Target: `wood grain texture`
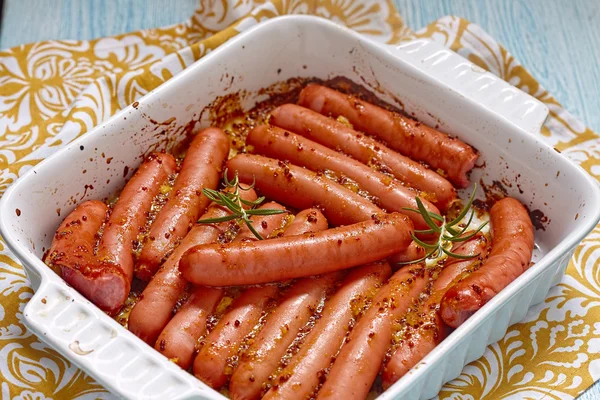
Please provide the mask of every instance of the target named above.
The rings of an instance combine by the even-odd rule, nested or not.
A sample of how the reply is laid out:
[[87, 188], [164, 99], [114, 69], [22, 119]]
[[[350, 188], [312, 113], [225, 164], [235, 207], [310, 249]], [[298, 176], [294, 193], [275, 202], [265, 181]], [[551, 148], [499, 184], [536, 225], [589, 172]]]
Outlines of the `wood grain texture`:
[[[394, 0], [406, 23], [413, 29], [417, 29], [444, 15], [455, 15], [463, 17], [480, 25], [508, 49], [570, 112], [579, 117], [596, 132], [600, 132], [600, 41], [600, 0]], [[118, 34], [140, 29], [168, 25], [183, 21], [190, 17], [198, 4], [198, 0], [179, 0], [175, 1], [153, 0], [5, 0], [0, 35], [0, 48], [6, 48], [29, 42], [52, 39], [87, 39]], [[600, 399], [600, 383], [596, 384], [580, 396], [580, 400]]]

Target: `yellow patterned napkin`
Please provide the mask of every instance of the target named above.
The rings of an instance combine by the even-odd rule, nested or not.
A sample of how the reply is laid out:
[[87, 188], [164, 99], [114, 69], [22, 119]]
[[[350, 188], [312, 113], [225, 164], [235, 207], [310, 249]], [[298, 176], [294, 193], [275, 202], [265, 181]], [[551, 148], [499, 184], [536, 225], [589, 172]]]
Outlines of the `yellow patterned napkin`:
[[[314, 14], [338, 22], [381, 42], [395, 43], [417, 37], [430, 38], [441, 43], [542, 101], [550, 108], [550, 116], [542, 131], [543, 138], [596, 177], [600, 178], [600, 141], [595, 133], [571, 115], [503, 48], [479, 27], [460, 18], [444, 17], [415, 34], [406, 28], [391, 1], [361, 0], [273, 0], [269, 1], [203, 0], [190, 21], [176, 25], [90, 41], [49, 41], [20, 46], [0, 52], [0, 194], [31, 167], [173, 76], [231, 37], [263, 20], [286, 14]], [[577, 250], [561, 284], [551, 290], [545, 302], [530, 310], [524, 322], [510, 327], [504, 339], [488, 348], [484, 356], [466, 367], [460, 377], [445, 386], [438, 397], [445, 399], [511, 399], [533, 398], [572, 399], [600, 377], [600, 278], [600, 229], [596, 228]], [[95, 382], [26, 330], [22, 322], [22, 310], [33, 292], [22, 268], [0, 239], [0, 391], [3, 399], [24, 399], [107, 398], [112, 397]]]

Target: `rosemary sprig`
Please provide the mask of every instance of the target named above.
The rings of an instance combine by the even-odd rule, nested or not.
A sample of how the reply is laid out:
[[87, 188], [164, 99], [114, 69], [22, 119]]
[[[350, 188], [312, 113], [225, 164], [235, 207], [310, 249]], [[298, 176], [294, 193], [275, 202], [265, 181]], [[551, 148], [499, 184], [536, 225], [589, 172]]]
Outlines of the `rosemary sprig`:
[[[421, 214], [425, 222], [431, 229], [423, 230], [415, 230], [412, 236], [413, 240], [427, 251], [425, 256], [417, 260], [398, 263], [399, 265], [416, 263], [421, 262], [430, 258], [436, 258], [444, 254], [450, 257], [466, 260], [478, 257], [481, 254], [471, 255], [464, 255], [453, 253], [450, 251], [455, 243], [464, 242], [472, 238], [478, 233], [487, 225], [487, 221], [482, 224], [473, 232], [464, 236], [473, 219], [475, 211], [471, 207], [474, 200], [477, 187], [475, 183], [475, 187], [467, 203], [457, 216], [451, 221], [446, 221], [446, 217], [432, 212], [427, 211], [420, 198], [417, 195], [416, 200], [418, 209], [410, 208], [402, 208], [407, 211], [417, 212]], [[414, 233], [421, 234], [437, 234], [437, 240], [433, 243], [427, 243], [417, 238]], [[465, 217], [469, 213], [469, 209], [471, 212], [466, 224], [461, 228], [457, 226]], [[438, 225], [436, 221], [442, 223]]]
[[[240, 184], [237, 172], [232, 180], [229, 180], [227, 176], [227, 170], [224, 171], [224, 178], [225, 190], [219, 191], [207, 188], [202, 191], [205, 196], [215, 203], [230, 210], [231, 214], [223, 217], [202, 219], [197, 221], [199, 223], [204, 223], [208, 224], [224, 222], [232, 220], [237, 220], [242, 221], [255, 236], [260, 240], [264, 239], [253, 226], [250, 216], [255, 215], [272, 215], [286, 213], [289, 211], [274, 209], [256, 209], [265, 199], [264, 195], [253, 201], [245, 200], [240, 197], [240, 190], [245, 191], [252, 189], [255, 185], [255, 182], [246, 189], [240, 186]], [[247, 210], [244, 206], [248, 207]]]

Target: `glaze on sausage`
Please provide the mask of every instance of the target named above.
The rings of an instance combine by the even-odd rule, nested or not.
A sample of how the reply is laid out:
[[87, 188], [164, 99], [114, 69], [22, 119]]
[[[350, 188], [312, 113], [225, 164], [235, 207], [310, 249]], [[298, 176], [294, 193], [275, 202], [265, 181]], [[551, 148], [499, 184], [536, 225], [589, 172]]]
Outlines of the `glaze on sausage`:
[[157, 339], [154, 347], [158, 351], [181, 367], [186, 370], [192, 365], [193, 357], [196, 350], [196, 344], [199, 338], [206, 334], [206, 324], [208, 316], [212, 313], [223, 297], [223, 290], [219, 288], [214, 288], [199, 286], [193, 288], [189, 297], [173, 317], [167, 324]]
[[[253, 146], [255, 152], [269, 157], [288, 161], [293, 164], [318, 172], [332, 171], [356, 182], [361, 189], [365, 190], [377, 198], [376, 203], [388, 211], [404, 212], [412, 221], [416, 229], [430, 229], [419, 213], [402, 210], [406, 207], [417, 209], [417, 204], [415, 198], [418, 193], [402, 185], [397, 181], [351, 158], [303, 137], [274, 126], [266, 125], [260, 125], [253, 129], [247, 137], [246, 143]], [[439, 210], [427, 200], [423, 200], [426, 209], [439, 215]]]
[[106, 223], [98, 246], [97, 255], [93, 264], [89, 264], [87, 268], [81, 269], [76, 273], [74, 269], [63, 269], [63, 277], [100, 308], [110, 314], [117, 313], [128, 297], [133, 276], [133, 268], [134, 264], [133, 247], [141, 228], [146, 224], [151, 205], [161, 186], [175, 170], [176, 164], [172, 156], [162, 153], [152, 153], [144, 162], [125, 186]]
[[195, 136], [187, 150], [186, 155], [174, 185], [168, 196], [167, 201], [156, 217], [151, 226], [136, 265], [136, 277], [147, 282], [154, 275], [166, 256], [173, 251], [179, 240], [184, 237], [193, 226], [200, 215], [209, 204], [209, 199], [201, 193], [204, 188], [216, 189], [219, 182], [223, 164], [229, 154], [229, 139], [220, 128], [209, 128], [202, 131]]
[[440, 314], [445, 323], [455, 329], [459, 326], [520, 275], [529, 268], [534, 244], [534, 233], [532, 223], [526, 208], [517, 200], [513, 198], [505, 198], [495, 203], [490, 212], [490, 216], [492, 231], [492, 247], [488, 258], [480, 268], [458, 283], [446, 292], [441, 303]]
[[[227, 383], [227, 379], [231, 375], [240, 346], [244, 340], [252, 331], [258, 323], [261, 317], [266, 315], [268, 303], [277, 296], [280, 288], [274, 284], [260, 287], [253, 287], [246, 290], [233, 302], [230, 308], [204, 340], [204, 344], [201, 348], [194, 361], [194, 375], [213, 388], [219, 388]], [[264, 239], [284, 226], [286, 222], [286, 214], [276, 214], [264, 216], [252, 216], [253, 226]], [[245, 225], [242, 231], [235, 241], [247, 245], [258, 240]], [[283, 206], [276, 203], [267, 203], [259, 208], [266, 209], [275, 209], [286, 210]]]
[[392, 338], [395, 320], [399, 319], [414, 303], [426, 286], [430, 277], [424, 265], [409, 265], [396, 272], [385, 286], [378, 292], [371, 305], [353, 329], [337, 357], [325, 379], [324, 383], [317, 395], [317, 399], [365, 399], [377, 376]]
[[264, 283], [322, 274], [349, 268], [383, 259], [406, 249], [411, 243], [412, 224], [406, 215], [398, 213], [391, 214], [378, 214], [368, 221], [315, 233], [274, 239], [255, 243], [251, 246], [241, 243], [232, 243], [224, 245], [207, 245], [194, 247], [186, 252], [180, 262], [180, 268], [185, 279], [195, 284], [217, 286], [243, 285]]
[[[129, 330], [150, 345], [154, 345], [160, 333], [172, 317], [174, 309], [178, 301], [184, 293], [188, 283], [181, 275], [178, 267], [181, 256], [189, 249], [200, 244], [215, 243], [221, 236], [224, 242], [228, 241], [227, 234], [230, 230], [230, 223], [225, 222], [216, 224], [198, 224], [194, 226], [154, 276], [142, 293], [141, 297], [130, 313], [128, 325]], [[229, 215], [230, 211], [213, 203], [200, 219], [220, 218]], [[243, 200], [254, 201], [257, 197], [255, 191], [251, 190], [240, 190], [240, 195]]]
[[319, 386], [324, 373], [334, 360], [343, 344], [345, 338], [352, 327], [378, 289], [391, 274], [390, 266], [386, 263], [375, 263], [356, 268], [349, 272], [338, 290], [325, 304], [321, 316], [304, 339], [300, 344], [299, 351], [292, 356], [290, 362], [277, 372], [270, 389], [263, 398], [264, 400], [282, 399], [288, 400], [309, 398]]
[[274, 125], [302, 136], [335, 150], [340, 151], [349, 156], [384, 173], [392, 175], [407, 185], [425, 193], [421, 198], [426, 198], [436, 205], [440, 210], [445, 211], [456, 198], [456, 191], [450, 182], [440, 175], [417, 162], [390, 149], [383, 144], [352, 129], [342, 123], [322, 115], [312, 110], [291, 104], [286, 104], [273, 109], [269, 122]]
[[[60, 268], [60, 272], [64, 280], [100, 308], [106, 310], [113, 308], [113, 304], [105, 302], [106, 290], [112, 288], [127, 288], [127, 277], [118, 269], [98, 263], [94, 254], [98, 236], [98, 232], [107, 218], [108, 208], [102, 201], [85, 201], [74, 209], [64, 220], [55, 233], [52, 244], [45, 261], [49, 266]], [[118, 297], [123, 296], [119, 292]], [[112, 297], [110, 292], [108, 298]]]
[[[332, 273], [317, 277], [304, 278], [295, 283], [288, 289], [275, 309], [267, 318], [264, 326], [258, 334], [250, 347], [241, 357], [240, 361], [231, 378], [229, 388], [230, 397], [234, 400], [246, 400], [259, 399], [263, 388], [269, 384], [269, 376], [275, 371], [287, 349], [328, 293], [333, 289], [336, 280], [341, 277], [339, 273]], [[327, 229], [327, 222], [324, 216], [316, 209], [308, 209], [299, 213], [292, 224], [283, 234], [287, 236], [320, 231]]]
[[368, 200], [357, 194], [330, 180], [321, 174], [278, 160], [256, 155], [239, 154], [226, 163], [231, 176], [236, 170], [241, 181], [250, 184], [255, 181], [256, 189], [269, 198], [298, 209], [304, 209], [314, 207], [321, 209], [330, 223], [334, 225], [345, 225], [367, 220], [374, 214], [382, 212], [381, 209]]
[[438, 312], [441, 299], [444, 294], [453, 284], [457, 279], [471, 272], [474, 267], [480, 264], [487, 254], [488, 246], [488, 241], [484, 235], [480, 233], [467, 242], [458, 244], [452, 249], [452, 253], [469, 256], [478, 256], [472, 259], [462, 260], [454, 258], [448, 258], [441, 271], [435, 280], [429, 298], [415, 310], [413, 318], [406, 318], [405, 328], [396, 347], [385, 364], [382, 374], [382, 382], [385, 390], [403, 376], [439, 344], [447, 336], [449, 329], [440, 318]]
[[461, 141], [438, 131], [416, 120], [371, 104], [351, 95], [347, 95], [326, 87], [318, 85], [310, 85], [302, 90], [299, 100], [299, 104], [325, 115], [334, 117], [343, 116], [357, 129], [379, 138], [397, 151], [415, 160], [424, 162], [435, 168], [439, 168], [445, 171], [452, 182], [461, 187], [467, 187], [469, 183], [467, 173], [473, 168], [478, 157], [472, 147]]

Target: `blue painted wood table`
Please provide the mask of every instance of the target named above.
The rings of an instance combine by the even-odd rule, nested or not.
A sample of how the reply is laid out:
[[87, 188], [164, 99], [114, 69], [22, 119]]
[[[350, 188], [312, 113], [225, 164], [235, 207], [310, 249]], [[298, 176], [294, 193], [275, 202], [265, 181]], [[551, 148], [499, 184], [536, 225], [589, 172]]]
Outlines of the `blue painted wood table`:
[[[600, 42], [600, 0], [426, 0], [394, 0], [406, 23], [413, 29], [417, 29], [442, 16], [457, 15], [479, 24], [509, 50], [567, 109], [596, 131], [600, 132]], [[83, 0], [5, 0], [0, 35], [0, 49], [30, 42], [51, 39], [86, 39], [117, 34], [145, 28], [168, 25], [186, 20], [193, 12], [198, 0], [181, 0], [168, 2], [168, 7], [163, 0], [119, 0], [105, 1]], [[600, 399], [600, 385], [598, 382], [580, 397], [581, 400]]]

